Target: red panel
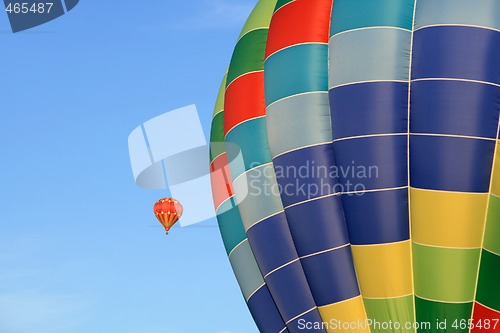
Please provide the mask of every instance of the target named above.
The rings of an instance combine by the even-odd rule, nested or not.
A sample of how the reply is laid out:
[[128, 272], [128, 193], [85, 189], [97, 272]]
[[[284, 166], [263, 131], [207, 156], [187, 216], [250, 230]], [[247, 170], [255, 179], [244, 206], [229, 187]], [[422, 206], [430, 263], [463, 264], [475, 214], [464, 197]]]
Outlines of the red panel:
[[227, 134], [235, 126], [247, 120], [265, 115], [264, 79], [264, 75], [263, 71], [243, 75], [242, 76], [233, 81], [226, 90], [224, 110], [224, 134]]
[[500, 333], [500, 312], [495, 311], [484, 306], [476, 302], [475, 304], [473, 318], [474, 318], [473, 323], [475, 326], [471, 331], [471, 333]]
[[228, 162], [227, 154], [223, 152], [223, 154], [217, 157], [210, 165], [211, 175], [212, 193], [214, 201], [215, 209], [216, 209], [225, 201], [233, 195], [233, 191], [230, 179], [230, 172]]
[[270, 55], [284, 48], [301, 43], [328, 43], [330, 31], [330, 21], [332, 6], [332, 0], [296, 0], [286, 5], [277, 11], [273, 16], [270, 26], [269, 34], [266, 52], [266, 58]]

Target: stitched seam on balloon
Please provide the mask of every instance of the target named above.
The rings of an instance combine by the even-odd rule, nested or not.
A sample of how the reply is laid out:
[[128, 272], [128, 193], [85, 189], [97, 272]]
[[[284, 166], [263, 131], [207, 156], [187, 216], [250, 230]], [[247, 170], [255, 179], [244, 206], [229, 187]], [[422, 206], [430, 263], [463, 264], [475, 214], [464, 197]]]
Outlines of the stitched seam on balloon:
[[423, 243], [412, 240], [413, 244], [414, 244], [426, 247], [437, 248], [443, 249], [458, 250], [479, 250], [482, 248], [480, 247], [460, 247], [446, 246], [427, 244]]
[[329, 90], [331, 90], [342, 87], [353, 85], [363, 84], [372, 83], [407, 83], [410, 81], [406, 80], [392, 80], [389, 79], [385, 80], [370, 80], [356, 81], [344, 83], [332, 86], [329, 87]]
[[457, 304], [465, 304], [469, 303], [474, 302], [474, 300], [462, 301], [452, 301], [438, 300], [427, 298], [420, 296], [415, 293], [415, 296], [423, 300], [429, 301], [432, 302], [442, 303]]
[[450, 81], [465, 82], [481, 84], [489, 85], [497, 87], [500, 87], [500, 84], [492, 82], [486, 81], [469, 79], [457, 78], [417, 78], [419, 79], [414, 79], [410, 81], [412, 82], [427, 81]]
[[492, 254], [500, 257], [500, 253], [497, 253], [485, 247], [483, 247], [484, 250]]
[[[233, 195], [223, 201], [216, 209], [215, 211], [217, 212], [221, 207], [221, 206], [231, 199], [232, 198], [235, 196]], [[217, 215], [219, 215], [218, 213]]]
[[[498, 154], [498, 149], [499, 145], [498, 142], [495, 146], [490, 176], [490, 180], [489, 189], [488, 193], [491, 193], [493, 189], [495, 172], [496, 163], [496, 159]], [[484, 249], [485, 238], [486, 236], [486, 231], [488, 223], [488, 215], [490, 207], [491, 200], [491, 196], [488, 196], [486, 208], [486, 212], [483, 227], [483, 232], [481, 242], [481, 248]], [[482, 257], [483, 251], [480, 250], [477, 270], [476, 281], [473, 300], [474, 302], [476, 299], [478, 290], [481, 267]], [[496, 138], [498, 138], [500, 134], [500, 119], [499, 117], [497, 126], [497, 133]], [[473, 319], [474, 314], [475, 310], [475, 301], [472, 306], [471, 318]], [[470, 333], [472, 329], [469, 329], [469, 333]], [[500, 108], [499, 110], [499, 115], [500, 117]]]
[[251, 297], [252, 297], [261, 289], [265, 286], [266, 286], [266, 283], [263, 283], [263, 284], [259, 286], [256, 290], [249, 295], [247, 299], [246, 298], [247, 303], [250, 301]]
[[300, 314], [286, 322], [287, 325], [299, 318], [317, 309], [318, 307], [314, 306], [316, 307], [314, 307], [309, 310], [305, 311], [305, 312]]
[[297, 0], [293, 0], [285, 4], [276, 10], [274, 11], [273, 16], [283, 8], [295, 2]]
[[235, 251], [235, 250], [246, 242], [248, 242], [248, 238], [245, 238], [244, 240], [239, 243], [232, 249], [228, 255], [228, 257], [231, 257], [232, 255]]
[[334, 193], [326, 195], [319, 197], [313, 198], [303, 201], [292, 204], [288, 206], [284, 207], [285, 210], [290, 208], [304, 204], [311, 202], [328, 198], [341, 195], [341, 192], [336, 192], [338, 193]]
[[[412, 235], [412, 224], [411, 187], [411, 153], [410, 149], [411, 139], [411, 91], [413, 67], [413, 53], [415, 30], [417, 7], [418, 0], [414, 0], [414, 5], [412, 19], [412, 26], [409, 55], [408, 89], [407, 110], [407, 183], [408, 189], [407, 193], [408, 197], [408, 219], [410, 247], [409, 249], [410, 263], [411, 263], [410, 268], [412, 294], [416, 294], [415, 283], [415, 272], [413, 264], [414, 260], [413, 253], [413, 248], [411, 243], [413, 238]], [[417, 321], [416, 298], [412, 296], [413, 314], [414, 321]], [[416, 326], [414, 332], [418, 333]]]
[[230, 129], [228, 131], [224, 136], [225, 140], [226, 139], [230, 132], [234, 130], [237, 127], [245, 123], [250, 121], [259, 119], [267, 117], [264, 115], [261, 116], [254, 117], [252, 118], [246, 119], [235, 125]]
[[390, 26], [369, 26], [371, 27], [367, 27], [355, 28], [339, 32], [335, 34], [330, 37], [330, 41], [335, 37], [348, 33], [366, 30], [383, 29], [385, 29], [398, 30], [412, 33], [412, 30], [400, 27]]
[[328, 145], [332, 143], [331, 141], [326, 141], [328, 142], [323, 142], [312, 144], [305, 146], [292, 149], [278, 154], [273, 157], [273, 160], [281, 156], [285, 155], [289, 153], [295, 152], [306, 149], [314, 147], [316, 147], [324, 145]]
[[440, 27], [465, 27], [476, 28], [494, 31], [496, 32], [500, 32], [500, 30], [495, 28], [484, 26], [479, 25], [463, 24], [453, 24], [449, 23], [451, 24], [431, 24], [420, 27], [415, 30], [416, 31], [417, 31], [429, 28]]
[[286, 331], [287, 329], [286, 325], [280, 332], [277, 333], [282, 333]]
[[497, 313], [500, 313], [500, 310], [497, 310], [487, 306], [481, 303], [482, 302], [474, 301], [478, 304], [479, 304], [485, 308]]
[[213, 115], [212, 120], [215, 119], [216, 116], [223, 112], [224, 112], [224, 108], [221, 109], [216, 111], [215, 111]]
[[216, 159], [217, 159], [223, 155], [228, 153], [224, 151], [225, 152], [221, 153], [215, 157], [214, 157], [210, 163], [210, 166], [212, 166]]
[[464, 135], [448, 134], [426, 133], [415, 133], [413, 132], [409, 135], [414, 136], [422, 136], [441, 137], [455, 138], [468, 139], [479, 140], [492, 141], [496, 142], [497, 140], [498, 139], [485, 137], [471, 136]]
[[409, 188], [409, 186], [407, 185], [405, 186], [396, 187], [390, 188], [384, 188], [367, 190], [361, 191], [345, 192], [341, 192], [342, 195], [353, 195], [369, 193], [374, 193], [390, 191], [395, 191]]
[[329, 249], [321, 251], [307, 255], [302, 256], [298, 259], [306, 259], [312, 257], [330, 252], [331, 252], [348, 247], [352, 244], [348, 243], [346, 244]]
[[255, 167], [249, 169], [245, 171], [239, 175], [233, 180], [233, 184], [236, 183], [239, 178], [245, 175], [246, 175], [252, 171], [254, 171], [260, 168], [266, 167], [274, 164], [273, 163], [272, 161], [264, 164], [261, 164]]
[[458, 194], [462, 194], [481, 195], [487, 195], [490, 193], [488, 192], [471, 192], [457, 191], [441, 190], [429, 189], [413, 187], [412, 185], [411, 189], [415, 189], [415, 190], [431, 192], [438, 193]]
[[494, 194], [492, 193], [490, 194], [496, 198], [500, 198], [500, 195]]
[[391, 300], [397, 299], [409, 297], [414, 295], [415, 294], [411, 293], [409, 294], [408, 294], [400, 296], [381, 297], [362, 297], [366, 300], [388, 300], [393, 299]]
[[309, 41], [307, 42], [303, 42], [291, 45], [286, 46], [272, 53], [265, 58], [265, 62], [266, 61], [274, 55], [283, 51], [297, 46], [306, 45], [322, 45], [327, 46], [330, 44], [327, 42]]
[[313, 94], [327, 94], [330, 92], [323, 90], [319, 90], [315, 91], [311, 91], [299, 93], [287, 96], [279, 99], [273, 102], [266, 106], [266, 110], [270, 107], [279, 102], [289, 99], [299, 96]]
[[350, 245], [354, 248], [371, 247], [373, 247], [372, 248], [385, 246], [399, 244], [407, 243], [411, 243], [411, 239], [406, 239], [404, 240], [392, 242], [383, 243], [375, 244], [352, 244]]
[[261, 73], [265, 71], [263, 70], [258, 70], [256, 71], [252, 71], [246, 72], [242, 74], [241, 74], [235, 78], [230, 82], [226, 85], [226, 87], [225, 91], [227, 92], [227, 89], [237, 80], [245, 76], [247, 76], [252, 74]]
[[362, 297], [363, 296], [360, 295], [347, 299], [334, 303], [328, 304], [329, 305], [318, 306], [318, 309], [322, 309], [330, 307], [333, 305], [338, 305], [340, 304], [349, 302]]
[[342, 141], [357, 139], [372, 138], [379, 137], [383, 137], [402, 136], [406, 136], [409, 134], [405, 133], [384, 133], [382, 134], [373, 134], [354, 136], [348, 137], [344, 137], [336, 139], [332, 141], [334, 143]]
[[236, 43], [236, 44], [244, 37], [250, 33], [255, 31], [262, 30], [267, 30], [270, 28], [267, 26], [263, 26], [261, 27], [256, 27], [249, 30], [239, 37]]
[[284, 213], [284, 210], [282, 210], [280, 211], [275, 213], [264, 218], [259, 220], [248, 227], [248, 229], [246, 229], [247, 234], [249, 230], [258, 224], [259, 224], [271, 218], [280, 214]]
[[271, 275], [276, 272], [293, 264], [300, 261], [300, 258], [297, 258], [280, 266], [274, 269], [267, 273], [264, 277], [264, 279], [266, 279]]

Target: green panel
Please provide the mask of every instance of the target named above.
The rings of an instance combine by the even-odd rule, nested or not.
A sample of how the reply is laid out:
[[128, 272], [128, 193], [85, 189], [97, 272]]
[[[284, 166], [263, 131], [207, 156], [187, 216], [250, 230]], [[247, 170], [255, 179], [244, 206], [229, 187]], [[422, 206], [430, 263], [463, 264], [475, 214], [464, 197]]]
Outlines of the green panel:
[[219, 89], [218, 95], [216, 101], [216, 103], [214, 109], [214, 116], [223, 111], [224, 109], [225, 91], [227, 76], [227, 72], [224, 76], [223, 80]]
[[[418, 331], [420, 333], [469, 333], [468, 328], [464, 329], [456, 329], [452, 327], [454, 321], [466, 320], [471, 319], [473, 303], [469, 303], [455, 304], [434, 302], [421, 299], [416, 296], [416, 304], [417, 322], [421, 325]], [[430, 323], [430, 327], [425, 327], [425, 323]]]
[[[387, 323], [391, 321], [400, 325], [400, 329], [389, 330], [385, 329], [380, 325], [378, 326], [372, 325], [371, 333], [379, 333], [398, 332], [415, 333], [414, 329], [409, 329], [405, 328], [408, 323], [414, 323], [413, 295], [401, 298], [391, 299], [364, 299], [364, 302], [368, 318], [374, 322], [383, 323]], [[396, 325], [392, 327], [398, 328]]]
[[217, 114], [213, 120], [212, 123], [210, 139], [211, 144], [210, 147], [210, 157], [211, 161], [224, 152], [225, 152], [224, 137], [223, 127], [224, 125], [224, 113], [222, 112]]
[[236, 46], [231, 60], [231, 64], [228, 71], [227, 82], [226, 86], [227, 86], [238, 77], [249, 72], [262, 71], [264, 68], [264, 59], [268, 33], [268, 29], [259, 29], [248, 33], [241, 39]]
[[217, 218], [219, 227], [226, 251], [228, 254], [239, 244], [245, 239], [247, 238], [241, 219], [238, 209], [233, 198], [232, 198], [221, 205], [217, 212], [218, 213]]
[[500, 254], [500, 198], [491, 195], [489, 205], [488, 216], [486, 228], [485, 232], [484, 247], [485, 248], [495, 253]]
[[480, 253], [480, 249], [452, 249], [423, 246], [413, 243], [414, 272], [415, 284], [415, 294], [423, 298], [433, 300], [447, 302], [471, 302], [474, 298], [478, 265]]
[[481, 261], [481, 265], [478, 283], [478, 288], [476, 298], [478, 302], [490, 308], [500, 311], [500, 257], [487, 251], [483, 251]]
[[276, 0], [260, 0], [250, 15], [245, 24], [239, 37], [240, 38], [249, 32], [258, 28], [268, 28], [272, 17], [273, 11], [276, 5]]
[[411, 30], [413, 25], [414, 0], [335, 0], [333, 8], [332, 17], [331, 35], [348, 30], [367, 27], [380, 26], [396, 27]]
[[275, 10], [276, 11], [285, 5], [295, 0], [278, 0], [276, 5]]

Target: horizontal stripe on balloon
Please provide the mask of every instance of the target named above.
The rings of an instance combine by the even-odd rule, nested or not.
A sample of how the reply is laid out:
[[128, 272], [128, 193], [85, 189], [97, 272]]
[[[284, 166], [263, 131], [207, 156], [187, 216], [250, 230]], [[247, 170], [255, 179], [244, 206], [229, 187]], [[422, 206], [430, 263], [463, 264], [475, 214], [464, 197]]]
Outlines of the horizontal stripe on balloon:
[[330, 67], [332, 71], [329, 82], [330, 88], [351, 83], [376, 80], [401, 81], [407, 81], [409, 74], [409, 58], [411, 39], [411, 32], [391, 28], [380, 28], [378, 29], [359, 30], [336, 36], [331, 39], [330, 46]]
[[488, 250], [496, 253], [500, 253], [500, 197], [490, 196], [488, 215], [485, 233], [484, 242], [484, 248]]
[[417, 19], [415, 23], [416, 30], [424, 26], [440, 24], [458, 24], [482, 26], [500, 30], [500, 17], [495, 14], [500, 12], [500, 3], [496, 0], [482, 0], [478, 2], [466, 0], [418, 0], [417, 13]]
[[396, 82], [376, 82], [343, 86], [330, 90], [330, 98], [333, 138], [335, 139], [374, 134], [403, 133], [407, 133], [408, 83]]
[[242, 224], [238, 209], [235, 205], [234, 199], [226, 201], [220, 209], [224, 213], [219, 213], [217, 216], [219, 227], [222, 237], [226, 251], [228, 254], [235, 249], [236, 246], [246, 239], [246, 234]]
[[[289, 46], [305, 43], [328, 43], [329, 35], [329, 16], [324, 15], [325, 12], [331, 12], [332, 0], [298, 0], [291, 3], [277, 12], [273, 17], [270, 28], [272, 30], [274, 26], [278, 26], [269, 37], [266, 50], [266, 58], [270, 55]], [[310, 23], [314, 21], [314, 28]]]
[[417, 136], [412, 136], [410, 145], [411, 177], [411, 186], [416, 188], [449, 191], [485, 193], [489, 192], [491, 170], [495, 146], [494, 142], [481, 140], [445, 137]]
[[332, 15], [331, 35], [354, 29], [375, 26], [389, 26], [411, 30], [413, 23], [414, 0], [401, 0], [397, 1], [389, 0], [359, 0], [355, 1], [349, 0], [335, 0]]
[[478, 302], [486, 306], [495, 310], [500, 311], [500, 291], [499, 278], [500, 256], [484, 250], [482, 252], [481, 261], [476, 298]]
[[[456, 78], [476, 80], [500, 84], [500, 64], [497, 59], [500, 52], [500, 33], [489, 30], [467, 27], [435, 27], [430, 29], [424, 29], [415, 32], [413, 49], [414, 53], [412, 79], [427, 78]], [[472, 59], [483, 59], [480, 61], [472, 61]]]
[[[458, 323], [471, 317], [473, 302], [463, 303], [450, 303], [428, 300], [423, 299], [419, 297], [415, 297], [415, 301], [417, 318], [417, 323], [430, 323], [431, 327], [423, 327], [418, 331], [423, 332], [443, 332], [452, 331], [455, 333], [468, 333], [470, 328], [466, 327], [460, 328], [460, 323], [457, 329], [449, 327], [456, 321]], [[437, 329], [436, 325], [441, 322], [441, 329]], [[443, 324], [446, 320], [447, 329], [444, 328]]]
[[260, 272], [256, 261], [249, 244], [246, 242], [233, 251], [229, 259], [241, 289], [244, 295], [245, 299], [250, 299], [248, 298], [265, 283]]
[[252, 315], [254, 318], [258, 328], [260, 332], [272, 332], [277, 333], [279, 332], [288, 333], [288, 331], [282, 329], [285, 329], [283, 321], [276, 320], [277, 314], [280, 315], [277, 311], [276, 306], [268, 288], [266, 284], [258, 290], [252, 296], [248, 301], [248, 305], [252, 310], [253, 308]]

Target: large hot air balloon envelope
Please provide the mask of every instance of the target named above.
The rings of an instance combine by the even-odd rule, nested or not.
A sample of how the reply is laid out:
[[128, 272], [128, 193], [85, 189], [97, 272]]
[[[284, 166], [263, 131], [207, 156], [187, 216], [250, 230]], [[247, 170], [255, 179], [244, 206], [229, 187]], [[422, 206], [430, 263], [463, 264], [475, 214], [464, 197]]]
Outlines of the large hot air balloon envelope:
[[[260, 0], [250, 16], [238, 40], [220, 92], [213, 120], [211, 141], [239, 147], [238, 152], [218, 146], [211, 151], [212, 185], [220, 229], [229, 258], [250, 310], [261, 333], [293, 332], [500, 332], [500, 154], [499, 145], [500, 77], [500, 3], [496, 0]], [[246, 163], [236, 168], [229, 163], [240, 152]]]

